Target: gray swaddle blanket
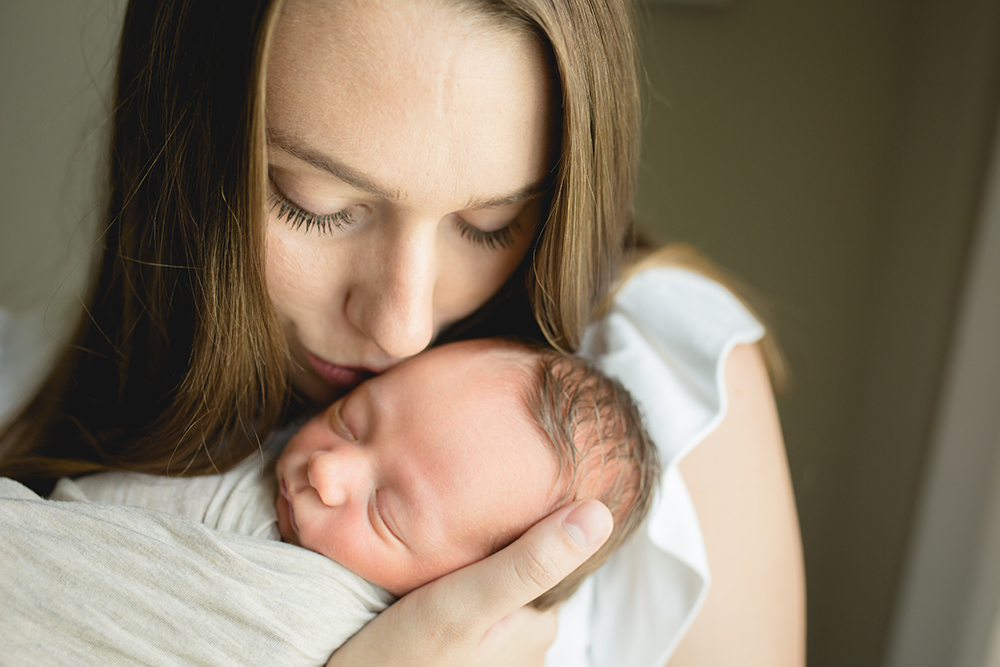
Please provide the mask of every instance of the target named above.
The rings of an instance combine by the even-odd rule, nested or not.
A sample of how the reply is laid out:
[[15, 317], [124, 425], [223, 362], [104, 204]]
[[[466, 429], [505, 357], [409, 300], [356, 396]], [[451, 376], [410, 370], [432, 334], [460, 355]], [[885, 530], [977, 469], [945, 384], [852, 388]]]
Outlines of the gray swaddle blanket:
[[93, 474], [75, 479], [61, 478], [48, 498], [58, 500], [104, 503], [143, 507], [186, 516], [212, 529], [263, 539], [280, 540], [275, 502], [277, 491], [273, 462], [255, 455], [223, 474], [188, 477], [172, 477], [121, 471]]
[[390, 596], [325, 557], [291, 545], [212, 530], [190, 518], [143, 508], [92, 503], [45, 500], [15, 481], [0, 478], [0, 608], [2, 612], [0, 665], [241, 665], [322, 665], [336, 648], [392, 601]]

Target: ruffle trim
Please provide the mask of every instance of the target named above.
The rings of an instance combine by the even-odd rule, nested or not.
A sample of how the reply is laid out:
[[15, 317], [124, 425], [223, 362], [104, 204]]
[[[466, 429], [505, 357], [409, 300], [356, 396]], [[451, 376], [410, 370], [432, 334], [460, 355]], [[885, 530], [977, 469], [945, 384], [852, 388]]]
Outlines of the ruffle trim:
[[765, 329], [727, 289], [703, 276], [680, 268], [653, 268], [634, 276], [617, 294], [610, 314], [586, 330], [580, 354], [627, 387], [642, 409], [649, 434], [659, 448], [663, 470], [660, 489], [643, 532], [615, 554], [603, 568], [560, 611], [560, 634], [547, 655], [549, 665], [594, 665], [598, 667], [660, 667], [667, 661], [699, 610], [711, 580], [700, 525], [691, 500], [677, 466], [679, 461], [719, 425], [728, 410], [724, 370], [727, 357], [737, 345], [760, 341]]

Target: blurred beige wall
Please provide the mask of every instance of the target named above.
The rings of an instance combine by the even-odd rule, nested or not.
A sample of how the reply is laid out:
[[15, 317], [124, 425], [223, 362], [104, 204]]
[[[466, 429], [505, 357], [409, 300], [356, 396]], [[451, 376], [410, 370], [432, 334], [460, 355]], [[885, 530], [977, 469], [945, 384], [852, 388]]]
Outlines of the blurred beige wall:
[[998, 3], [986, 1], [898, 0], [808, 3], [795, 0], [733, 0], [721, 9], [646, 7], [645, 52], [650, 91], [638, 217], [658, 242], [690, 241], [761, 294], [790, 361], [794, 379], [792, 390], [780, 403], [805, 541], [809, 600], [809, 664], [813, 667], [879, 665], [898, 581], [948, 337], [996, 111]]
[[6, 0], [0, 3], [0, 202], [0, 304], [19, 311], [50, 303], [54, 313], [74, 301], [84, 272], [82, 265], [93, 242], [96, 220], [93, 210], [96, 190], [102, 179], [99, 156], [108, 109], [107, 91], [112, 73], [111, 52], [125, 4], [122, 0]]

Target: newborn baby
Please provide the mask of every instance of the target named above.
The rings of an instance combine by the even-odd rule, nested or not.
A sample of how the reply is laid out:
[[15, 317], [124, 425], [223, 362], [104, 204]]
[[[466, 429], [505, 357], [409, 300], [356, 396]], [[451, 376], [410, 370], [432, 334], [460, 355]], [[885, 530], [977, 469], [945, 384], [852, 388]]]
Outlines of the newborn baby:
[[269, 477], [263, 458], [253, 457], [225, 475], [196, 478], [167, 478], [131, 473], [103, 473], [74, 480], [62, 479], [50, 498], [139, 505], [187, 515], [215, 528], [260, 537], [278, 538], [322, 554], [397, 597], [505, 547], [536, 522], [575, 499], [596, 498], [608, 505], [616, 522], [609, 542], [572, 576], [533, 603], [543, 609], [565, 599], [639, 525], [648, 510], [659, 473], [655, 448], [644, 432], [637, 409], [625, 390], [577, 358], [502, 340], [475, 340], [441, 346], [411, 359], [366, 382], [306, 423], [288, 442]]

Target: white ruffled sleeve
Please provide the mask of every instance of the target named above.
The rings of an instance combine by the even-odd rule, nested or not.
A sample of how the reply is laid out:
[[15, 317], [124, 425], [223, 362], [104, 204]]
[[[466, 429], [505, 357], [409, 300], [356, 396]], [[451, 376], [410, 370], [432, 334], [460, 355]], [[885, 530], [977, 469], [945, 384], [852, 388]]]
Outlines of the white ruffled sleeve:
[[660, 489], [644, 529], [618, 552], [561, 608], [558, 638], [547, 654], [547, 664], [556, 667], [662, 667], [696, 616], [711, 581], [700, 526], [693, 505], [677, 466], [680, 459], [718, 426], [727, 411], [723, 363], [736, 344], [757, 342], [765, 331], [736, 298], [718, 283], [680, 268], [653, 268], [634, 276], [617, 295], [608, 316], [586, 329], [580, 353], [607, 374], [619, 380], [632, 394], [644, 413], [648, 432], [659, 449], [663, 471]]

